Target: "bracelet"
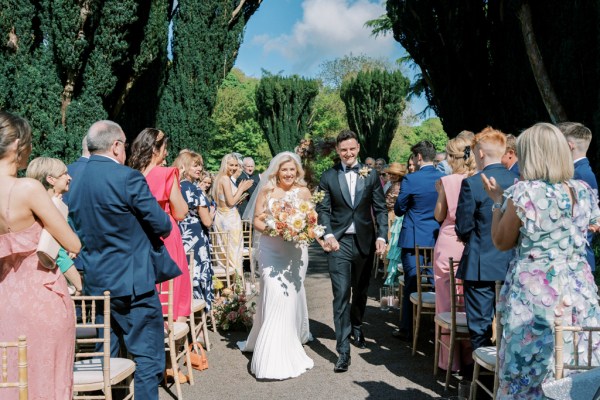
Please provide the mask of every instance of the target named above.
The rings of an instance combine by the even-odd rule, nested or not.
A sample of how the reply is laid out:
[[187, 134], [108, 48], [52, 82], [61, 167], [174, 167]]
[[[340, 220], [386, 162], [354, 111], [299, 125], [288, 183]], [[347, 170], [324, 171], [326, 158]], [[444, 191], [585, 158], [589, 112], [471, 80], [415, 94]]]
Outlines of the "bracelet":
[[492, 212], [496, 210], [501, 210], [502, 208], [502, 204], [501, 202], [497, 202], [492, 205]]

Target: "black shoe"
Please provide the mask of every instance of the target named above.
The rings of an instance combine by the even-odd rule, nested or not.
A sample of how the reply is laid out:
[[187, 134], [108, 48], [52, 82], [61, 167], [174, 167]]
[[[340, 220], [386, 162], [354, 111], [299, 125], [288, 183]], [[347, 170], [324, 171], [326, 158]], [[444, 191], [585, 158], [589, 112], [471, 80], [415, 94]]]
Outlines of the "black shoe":
[[334, 367], [334, 372], [338, 373], [347, 371], [351, 362], [351, 357], [347, 354], [341, 354], [338, 359]]
[[367, 346], [366, 347], [366, 342], [361, 328], [359, 327], [353, 327], [353, 344], [357, 347], [361, 349], [365, 349]]
[[412, 334], [411, 334], [408, 332], [400, 329], [396, 329], [392, 332], [392, 336], [397, 338], [403, 341], [412, 342], [413, 339]]

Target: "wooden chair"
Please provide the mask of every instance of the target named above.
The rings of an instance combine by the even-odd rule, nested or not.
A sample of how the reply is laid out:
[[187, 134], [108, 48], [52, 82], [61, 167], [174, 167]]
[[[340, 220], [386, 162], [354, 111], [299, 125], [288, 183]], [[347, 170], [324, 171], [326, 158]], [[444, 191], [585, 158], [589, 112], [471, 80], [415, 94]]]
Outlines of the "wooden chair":
[[[2, 373], [0, 379], [0, 389], [9, 388], [18, 388], [19, 400], [28, 400], [28, 383], [27, 344], [25, 335], [18, 336], [18, 341], [12, 342], [0, 342], [1, 368]], [[8, 362], [9, 352], [11, 348], [15, 348], [17, 352], [17, 381], [8, 381]]]
[[[76, 338], [76, 347], [74, 369], [73, 399], [103, 399], [112, 400], [112, 388], [127, 389], [128, 393], [123, 399], [134, 399], [134, 386], [133, 377], [136, 367], [134, 361], [126, 358], [111, 358], [110, 353], [110, 292], [106, 291], [102, 296], [72, 296], [75, 306], [81, 308], [81, 322], [76, 322], [76, 329], [81, 330], [97, 329], [102, 331], [101, 337], [85, 335]], [[97, 321], [97, 312], [102, 310], [103, 322]], [[92, 394], [86, 395], [85, 392], [102, 391], [105, 395]], [[102, 351], [95, 350], [100, 343], [103, 347]]]
[[253, 225], [252, 221], [248, 220], [242, 220], [243, 234], [243, 260], [248, 260], [250, 266], [251, 272], [251, 280], [254, 284], [256, 280], [255, 275], [255, 265], [253, 243]]
[[[433, 247], [423, 247], [415, 246], [416, 264], [416, 276], [417, 292], [410, 293], [410, 300], [413, 305], [413, 340], [412, 355], [416, 355], [416, 348], [417, 344], [421, 318], [422, 315], [435, 315], [435, 292], [430, 291], [434, 288], [433, 279], [434, 279], [433, 266]], [[423, 261], [420, 260], [422, 255]]]
[[[459, 262], [455, 262], [451, 256], [449, 262], [450, 290], [450, 311], [436, 314], [434, 319], [435, 325], [435, 344], [434, 367], [434, 375], [436, 375], [438, 367], [440, 350], [440, 345], [444, 347], [448, 352], [448, 361], [446, 371], [445, 389], [448, 390], [451, 374], [451, 369], [453, 362], [455, 345], [459, 341], [469, 341], [470, 337], [467, 323], [466, 314], [464, 311], [464, 295], [460, 289], [463, 286], [462, 281], [455, 279], [455, 267]], [[444, 336], [449, 337], [449, 342], [447, 345], [442, 339]], [[448, 332], [443, 332], [444, 328]]]
[[[180, 369], [179, 364], [179, 360], [185, 357], [185, 361], [187, 366], [187, 375], [185, 375], [190, 385], [194, 385], [194, 379], [192, 371], [189, 347], [188, 334], [190, 330], [187, 323], [174, 321], [173, 314], [173, 279], [160, 284], [161, 303], [163, 306], [163, 315], [167, 321], [165, 328], [165, 347], [173, 372], [173, 377], [175, 384], [177, 396], [179, 400], [183, 399], [179, 374]], [[167, 314], [164, 313], [164, 306], [167, 305]], [[165, 384], [167, 378], [165, 375]], [[164, 301], [166, 296], [167, 302]]]
[[231, 261], [229, 255], [228, 246], [230, 238], [230, 234], [228, 232], [216, 231], [210, 231], [209, 234], [211, 246], [211, 264], [212, 262], [214, 276], [218, 278], [225, 278], [226, 282], [226, 287], [230, 288], [235, 281], [232, 282], [232, 277], [235, 277], [236, 271], [231, 264]]
[[[600, 339], [600, 327], [578, 326], [564, 326], [562, 318], [558, 317], [555, 320], [555, 380], [564, 378], [564, 370], [573, 370], [577, 371], [590, 370], [598, 367], [598, 365], [592, 365], [593, 357], [593, 351]], [[572, 334], [572, 340], [568, 341], [573, 344], [567, 350], [573, 355], [573, 364], [568, 364], [564, 363], [565, 332]], [[586, 358], [581, 361], [578, 349], [585, 348]], [[585, 346], [580, 346], [583, 340]]]
[[[480, 387], [491, 397], [495, 399], [497, 394], [499, 379], [498, 373], [499, 367], [499, 359], [497, 355], [499, 354], [502, 337], [502, 327], [500, 321], [500, 314], [498, 310], [498, 305], [502, 281], [496, 281], [496, 314], [495, 318], [496, 336], [495, 346], [491, 346], [481, 347], [473, 351], [474, 368], [469, 399], [477, 399], [477, 388]], [[494, 386], [492, 391], [486, 387], [479, 379], [480, 374], [494, 375]], [[480, 372], [481, 367], [490, 372]]]
[[208, 335], [207, 318], [206, 309], [207, 305], [204, 299], [195, 299], [193, 295], [193, 280], [195, 264], [194, 253], [188, 253], [190, 280], [192, 283], [191, 313], [188, 319], [190, 326], [191, 339], [194, 350], [199, 353], [198, 344], [198, 337], [202, 331], [204, 338], [205, 349], [210, 352], [210, 343]]

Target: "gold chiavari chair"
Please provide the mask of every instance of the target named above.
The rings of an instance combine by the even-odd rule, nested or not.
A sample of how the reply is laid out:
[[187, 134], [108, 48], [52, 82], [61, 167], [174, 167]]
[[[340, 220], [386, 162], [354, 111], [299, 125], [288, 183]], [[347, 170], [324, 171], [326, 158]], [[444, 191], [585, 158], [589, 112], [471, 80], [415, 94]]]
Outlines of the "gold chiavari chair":
[[421, 315], [435, 315], [435, 292], [432, 291], [434, 287], [433, 283], [434, 279], [433, 264], [434, 264], [433, 251], [433, 247], [421, 247], [415, 245], [416, 265], [416, 276], [417, 292], [410, 293], [410, 300], [413, 305], [413, 340], [412, 355], [416, 355], [416, 349], [420, 327]]
[[204, 346], [208, 352], [210, 349], [210, 341], [208, 336], [207, 317], [206, 309], [207, 305], [204, 299], [195, 299], [193, 295], [193, 280], [195, 264], [194, 253], [188, 253], [190, 277], [192, 284], [191, 313], [188, 319], [190, 326], [190, 332], [193, 346], [195, 351], [199, 353], [198, 344], [198, 337], [202, 331], [204, 338]]
[[[0, 389], [18, 388], [19, 400], [28, 400], [28, 384], [27, 343], [25, 335], [18, 336], [18, 341], [10, 342], [0, 342], [1, 368]], [[13, 347], [17, 352], [17, 381], [9, 381], [8, 375], [9, 371], [8, 365], [9, 359], [9, 352]]]
[[231, 235], [227, 232], [214, 230], [209, 232], [211, 247], [211, 264], [212, 262], [214, 276], [218, 278], [225, 278], [226, 282], [226, 287], [230, 288], [235, 281], [232, 282], [232, 278], [237, 274], [231, 263], [228, 247]]

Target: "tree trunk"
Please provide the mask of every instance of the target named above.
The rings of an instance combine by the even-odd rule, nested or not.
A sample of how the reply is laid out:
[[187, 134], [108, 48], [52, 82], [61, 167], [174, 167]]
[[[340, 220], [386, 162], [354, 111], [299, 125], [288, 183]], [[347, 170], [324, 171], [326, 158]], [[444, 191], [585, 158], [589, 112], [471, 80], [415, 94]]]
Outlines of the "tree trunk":
[[567, 115], [555, 92], [545, 67], [542, 56], [539, 49], [533, 29], [531, 10], [528, 2], [524, 2], [518, 10], [517, 15], [520, 22], [525, 46], [535, 80], [546, 109], [553, 123], [556, 123], [568, 120]]

